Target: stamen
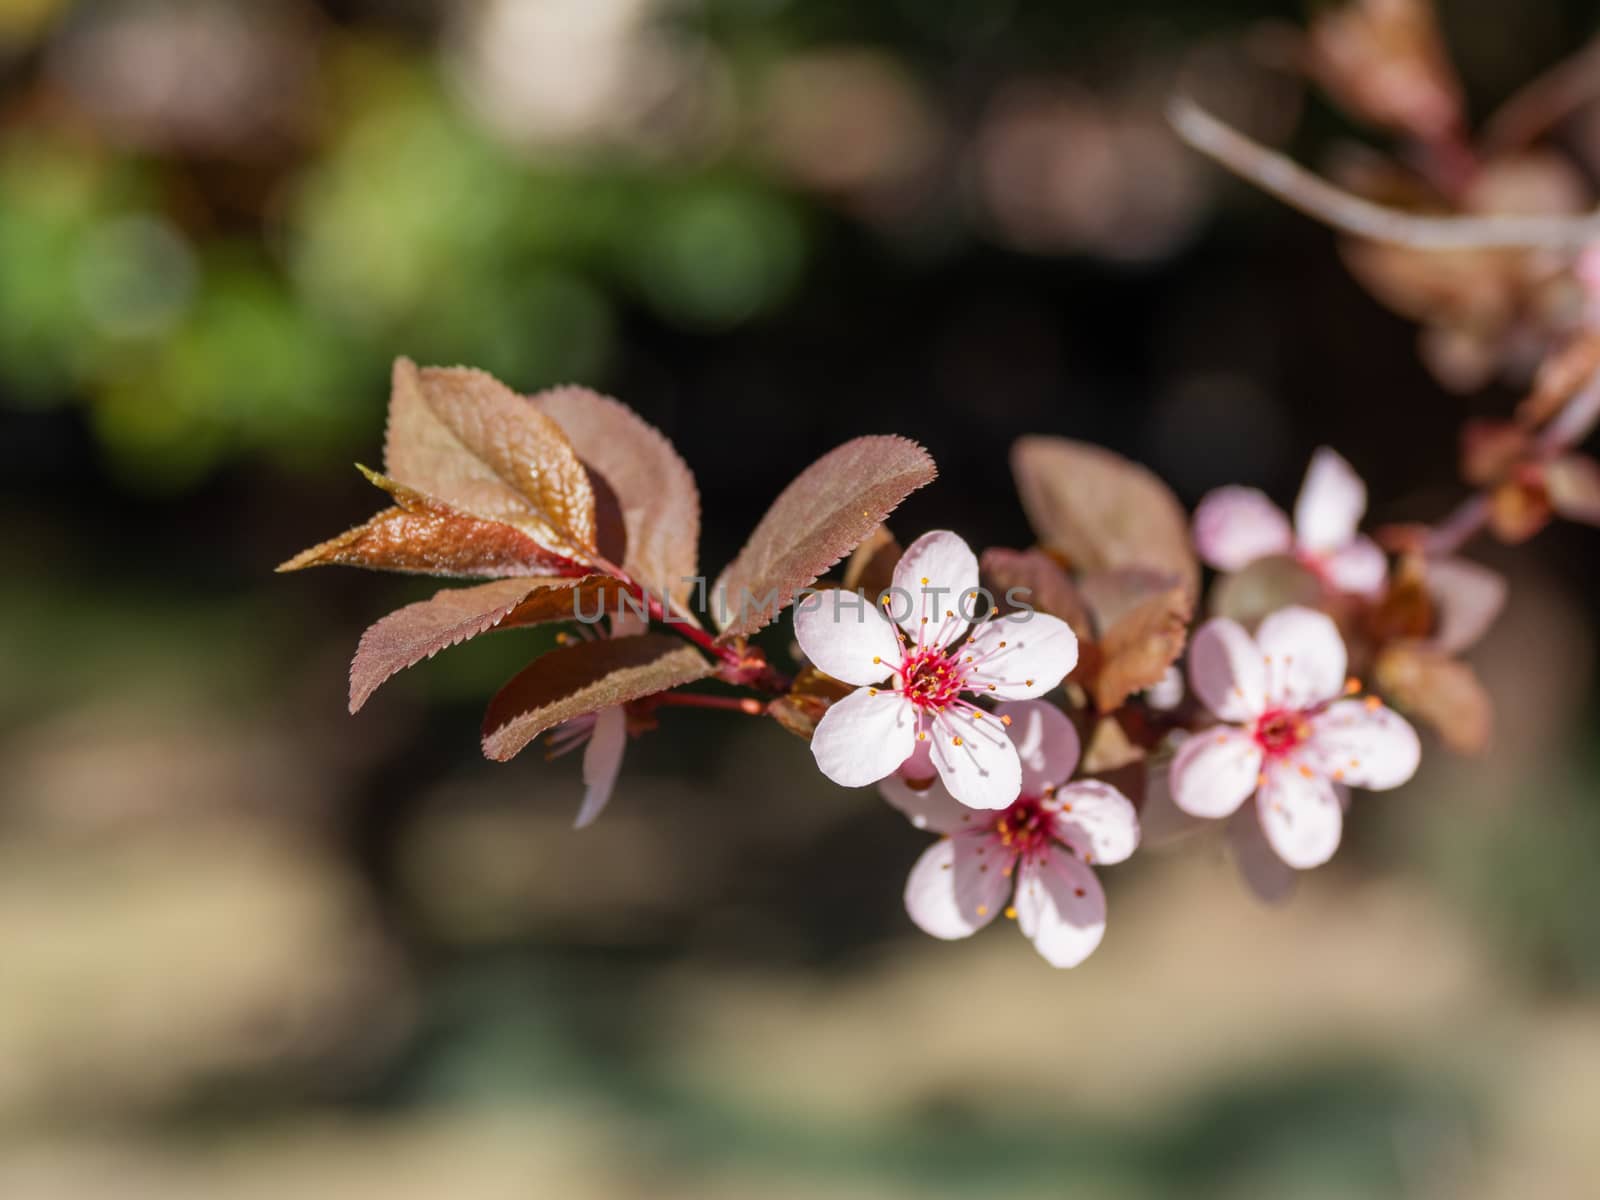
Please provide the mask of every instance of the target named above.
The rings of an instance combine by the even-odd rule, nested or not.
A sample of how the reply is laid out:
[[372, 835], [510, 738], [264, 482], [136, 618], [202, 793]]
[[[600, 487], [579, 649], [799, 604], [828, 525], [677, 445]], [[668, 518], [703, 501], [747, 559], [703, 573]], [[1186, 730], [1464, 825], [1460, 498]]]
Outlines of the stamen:
[[1014, 920], [1017, 919], [1017, 911], [1015, 906], [1008, 905], [1004, 911], [1004, 915], [1008, 919]]

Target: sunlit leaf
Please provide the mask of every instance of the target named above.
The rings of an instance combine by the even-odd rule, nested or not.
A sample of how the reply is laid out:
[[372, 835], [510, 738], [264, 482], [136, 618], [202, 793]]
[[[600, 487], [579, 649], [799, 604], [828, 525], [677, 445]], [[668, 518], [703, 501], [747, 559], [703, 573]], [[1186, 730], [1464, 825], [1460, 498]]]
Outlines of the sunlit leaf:
[[679, 639], [662, 633], [579, 642], [546, 653], [512, 679], [490, 702], [483, 725], [483, 750], [488, 758], [503, 761], [511, 759], [542, 732], [563, 721], [638, 699], [713, 675], [713, 664]]
[[1120, 707], [1129, 696], [1161, 681], [1168, 668], [1182, 655], [1193, 610], [1193, 598], [1185, 588], [1177, 587], [1148, 599], [1123, 615], [1103, 634], [1099, 642], [1101, 662], [1091, 690], [1097, 707], [1103, 712], [1110, 712]]
[[395, 362], [385, 454], [386, 471], [398, 481], [464, 511], [516, 525], [549, 549], [575, 561], [586, 561], [596, 548], [595, 497], [577, 453], [558, 423], [532, 403], [483, 372], [464, 368], [417, 368], [407, 359]]
[[379, 570], [468, 578], [487, 578], [548, 575], [570, 567], [522, 528], [470, 515], [369, 470], [360, 468], [375, 485], [390, 493], [397, 503], [362, 525], [303, 552], [276, 568], [282, 572], [322, 565], [347, 565]]
[[1493, 707], [1490, 697], [1470, 666], [1431, 648], [1417, 643], [1400, 643], [1381, 652], [1374, 669], [1377, 687], [1399, 708], [1431, 725], [1451, 748], [1463, 754], [1476, 755], [1487, 749], [1492, 731]]
[[798, 590], [809, 585], [869, 535], [908, 494], [934, 480], [938, 470], [925, 450], [910, 440], [892, 435], [856, 438], [824, 456], [798, 476], [773, 503], [736, 559], [724, 570], [714, 589], [716, 615], [726, 618], [720, 642], [752, 634], [770, 622], [791, 601]]
[[585, 464], [605, 485], [595, 487], [599, 510], [604, 510], [603, 492], [609, 487], [619, 509], [626, 536], [621, 565], [640, 583], [656, 594], [664, 592], [684, 604], [696, 573], [700, 502], [693, 475], [666, 437], [620, 402], [581, 387], [560, 387], [532, 396], [534, 406], [557, 422]]
[[1024, 509], [1042, 546], [1064, 556], [1074, 570], [1091, 571], [1124, 567], [1147, 567], [1170, 574], [1174, 581], [1197, 593], [1199, 570], [1191, 545], [1187, 515], [1169, 488], [1149, 470], [1103, 448], [1061, 438], [1034, 436], [1021, 438], [1012, 450], [1012, 467]]

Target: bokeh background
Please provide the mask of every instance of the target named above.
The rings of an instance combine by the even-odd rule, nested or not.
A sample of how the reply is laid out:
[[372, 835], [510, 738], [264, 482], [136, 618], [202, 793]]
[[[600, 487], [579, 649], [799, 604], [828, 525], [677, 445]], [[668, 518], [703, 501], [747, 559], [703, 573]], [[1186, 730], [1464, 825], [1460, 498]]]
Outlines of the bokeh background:
[[[1085, 967], [1054, 973], [1008, 927], [950, 946], [917, 935], [899, 905], [904, 876], [926, 840], [873, 796], [827, 786], [800, 741], [767, 723], [685, 710], [631, 748], [613, 809], [589, 832], [570, 830], [581, 788], [574, 759], [488, 764], [476, 749], [480, 706], [547, 635], [496, 634], [404, 674], [355, 719], [345, 715], [345, 662], [366, 622], [431, 590], [427, 583], [338, 570], [274, 578], [274, 563], [371, 513], [377, 498], [349, 465], [378, 458], [390, 359], [481, 365], [523, 390], [576, 380], [619, 395], [672, 437], [701, 480], [707, 572], [727, 561], [786, 478], [850, 435], [897, 431], [928, 445], [943, 475], [895, 518], [903, 535], [950, 525], [978, 544], [1027, 544], [1005, 457], [1020, 433], [1058, 433], [1108, 444], [1157, 468], [1189, 503], [1220, 482], [1252, 482], [1288, 502], [1312, 447], [1331, 442], [1367, 475], [1377, 518], [1437, 517], [1454, 499], [1454, 431], [1463, 414], [1504, 412], [1514, 391], [1448, 396], [1417, 363], [1414, 332], [1348, 279], [1327, 233], [1226, 181], [1166, 133], [1160, 107], [1177, 78], [1200, 79], [1314, 158], [1356, 131], [1315, 96], [1242, 60], [1237, 35], [1306, 10], [1263, 0], [108, 0], [0, 0], [0, 1069], [0, 1195], [18, 1200], [515, 1197], [1593, 1197], [1600, 1174], [1600, 754], [1595, 743], [1596, 533], [1559, 527], [1519, 552], [1482, 551], [1511, 577], [1511, 609], [1474, 657], [1501, 707], [1494, 753], [1472, 764], [1432, 747], [1413, 786], [1357, 802], [1347, 849], [1280, 910], [1258, 907], [1205, 836], [1109, 870], [1110, 934]], [[1591, 2], [1445, 0], [1442, 18], [1479, 112], [1593, 33]], [[1577, 129], [1570, 146], [1592, 173], [1600, 140]]]

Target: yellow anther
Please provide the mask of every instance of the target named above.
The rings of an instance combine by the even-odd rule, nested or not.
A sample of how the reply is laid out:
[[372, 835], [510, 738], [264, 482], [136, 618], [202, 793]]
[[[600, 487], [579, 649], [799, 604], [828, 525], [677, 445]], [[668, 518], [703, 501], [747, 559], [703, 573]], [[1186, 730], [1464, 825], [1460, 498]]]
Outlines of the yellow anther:
[[1004, 911], [1004, 914], [1007, 919], [1015, 920], [1017, 917], [1017, 911], [1015, 907], [1008, 905]]
[[959, 736], [954, 736], [952, 739], [953, 745], [958, 746], [963, 745], [963, 739]]
[[1000, 719], [1003, 725], [1008, 726], [1012, 725], [1012, 718], [1008, 715], [1002, 715]]

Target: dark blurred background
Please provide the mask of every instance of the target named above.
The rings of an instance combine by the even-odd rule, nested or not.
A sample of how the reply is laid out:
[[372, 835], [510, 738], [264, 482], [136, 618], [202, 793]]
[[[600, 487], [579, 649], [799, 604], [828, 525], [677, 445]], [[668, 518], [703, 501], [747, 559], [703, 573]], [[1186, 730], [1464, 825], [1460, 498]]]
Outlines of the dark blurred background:
[[[1287, 503], [1316, 444], [1335, 444], [1369, 480], [1377, 519], [1435, 518], [1455, 500], [1455, 428], [1464, 414], [1504, 412], [1515, 391], [1449, 396], [1418, 363], [1414, 333], [1346, 276], [1328, 233], [1229, 182], [1167, 134], [1160, 109], [1179, 77], [1223, 96], [1313, 161], [1356, 131], [1315, 95], [1246, 61], [1235, 40], [1262, 20], [1301, 21], [1302, 6], [1237, 0], [391, 0], [0, 0], [0, 769], [0, 1197], [384, 1197], [1587, 1197], [1600, 1177], [1600, 894], [1593, 632], [1596, 534], [1567, 528], [1486, 559], [1511, 575], [1511, 609], [1475, 657], [1501, 708], [1494, 753], [1470, 765], [1433, 746], [1413, 786], [1357, 802], [1346, 850], [1281, 910], [1258, 908], [1204, 835], [1111, 870], [1108, 940], [1082, 969], [1054, 973], [1008, 928], [946, 946], [915, 933], [899, 895], [924, 839], [871, 794], [833, 789], [776, 725], [684, 710], [630, 748], [613, 807], [591, 831], [570, 830], [581, 790], [575, 760], [486, 763], [476, 745], [481, 705], [550, 635], [495, 634], [404, 674], [355, 719], [345, 714], [345, 664], [365, 623], [432, 590], [427, 582], [335, 570], [274, 578], [273, 565], [379, 506], [350, 463], [378, 461], [390, 359], [482, 366], [523, 391], [574, 380], [618, 395], [673, 438], [701, 481], [704, 571], [720, 570], [788, 477], [850, 435], [896, 431], [924, 442], [943, 474], [894, 518], [903, 536], [949, 525], [978, 545], [1029, 542], [1005, 456], [1023, 432], [1094, 439], [1152, 465], [1190, 502], [1221, 482], [1255, 483]], [[1590, 2], [1445, 0], [1441, 17], [1479, 113], [1594, 32]], [[1593, 177], [1600, 136], [1570, 146]]]

